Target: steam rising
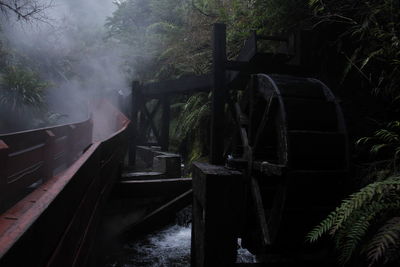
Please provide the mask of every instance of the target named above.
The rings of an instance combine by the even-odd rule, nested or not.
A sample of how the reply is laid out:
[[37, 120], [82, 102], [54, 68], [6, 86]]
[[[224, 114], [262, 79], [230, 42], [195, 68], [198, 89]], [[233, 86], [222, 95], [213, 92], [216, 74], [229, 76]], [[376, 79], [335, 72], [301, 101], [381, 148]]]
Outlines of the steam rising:
[[31, 66], [40, 73], [43, 79], [50, 81], [52, 85], [46, 96], [50, 111], [62, 114], [58, 123], [68, 123], [86, 118], [88, 114], [86, 102], [96, 97], [116, 96], [118, 91], [127, 91], [129, 78], [122, 69], [123, 57], [127, 53], [127, 49], [106, 39], [106, 31], [104, 26], [107, 17], [111, 16], [115, 8], [112, 0], [54, 0], [52, 8], [45, 10], [46, 21], [33, 21], [29, 23], [18, 23], [11, 19], [2, 19], [2, 30], [12, 47], [26, 58]]

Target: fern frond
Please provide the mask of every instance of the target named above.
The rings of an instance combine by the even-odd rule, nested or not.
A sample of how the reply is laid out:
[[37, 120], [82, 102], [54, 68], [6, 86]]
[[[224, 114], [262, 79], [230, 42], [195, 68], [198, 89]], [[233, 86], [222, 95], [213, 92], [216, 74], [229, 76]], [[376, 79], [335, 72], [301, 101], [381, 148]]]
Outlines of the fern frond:
[[363, 145], [367, 144], [367, 143], [372, 141], [376, 139], [373, 137], [363, 137], [359, 139], [358, 139], [355, 144], [357, 145], [355, 146]]
[[389, 146], [387, 145], [389, 144], [376, 144], [378, 145], [373, 145], [370, 150], [370, 151], [372, 154], [376, 154], [382, 149]]
[[387, 143], [398, 143], [400, 140], [399, 134], [398, 134], [395, 132], [385, 129], [381, 129], [375, 132], [375, 136], [381, 140]]
[[341, 231], [341, 236], [338, 232], [338, 236], [342, 237], [336, 241], [336, 245], [340, 250], [339, 262], [343, 264], [347, 262], [351, 258], [359, 244], [362, 238], [364, 237], [370, 226], [370, 222], [375, 216], [371, 214], [364, 214], [359, 217], [355, 216], [353, 217], [358, 217], [356, 222], [349, 224], [349, 227], [346, 227], [347, 230]]
[[354, 212], [358, 210], [365, 205], [369, 205], [373, 199], [379, 200], [392, 191], [400, 192], [400, 176], [393, 176], [383, 181], [377, 182], [368, 185], [360, 190], [360, 191], [353, 194], [347, 199], [344, 200], [340, 206], [336, 208], [333, 212], [308, 234], [307, 233], [306, 239], [310, 242], [314, 242], [320, 238], [321, 236], [329, 231], [329, 235], [334, 235], [343, 225], [346, 221]]
[[391, 122], [386, 126], [390, 129], [395, 130], [396, 130], [400, 131], [400, 121], [393, 121]]
[[388, 199], [388, 202], [379, 201], [379, 202], [375, 201], [366, 206], [362, 209], [354, 213], [348, 220], [345, 227], [336, 233], [335, 238], [336, 247], [341, 251], [339, 259], [342, 264], [346, 263], [353, 255], [356, 249], [356, 248], [360, 246], [360, 242], [366, 235], [368, 231], [370, 226], [375, 221], [383, 214], [389, 211], [396, 210], [400, 209], [400, 199], [394, 202], [390, 201], [393, 199]]
[[400, 191], [400, 176], [393, 176], [383, 181], [377, 182], [370, 184], [363, 188], [358, 192], [350, 195], [349, 199], [343, 201], [341, 206], [335, 210], [336, 216], [336, 220], [332, 224], [331, 230], [331, 234], [334, 234], [343, 224], [346, 220], [353, 212], [361, 207], [366, 204], [368, 204], [375, 198], [380, 199], [386, 195], [390, 190]]
[[371, 266], [376, 263], [383, 258], [385, 254], [388, 249], [389, 248], [396, 245], [400, 240], [400, 217], [394, 217], [389, 220], [381, 227], [368, 245], [368, 251], [367, 256]]

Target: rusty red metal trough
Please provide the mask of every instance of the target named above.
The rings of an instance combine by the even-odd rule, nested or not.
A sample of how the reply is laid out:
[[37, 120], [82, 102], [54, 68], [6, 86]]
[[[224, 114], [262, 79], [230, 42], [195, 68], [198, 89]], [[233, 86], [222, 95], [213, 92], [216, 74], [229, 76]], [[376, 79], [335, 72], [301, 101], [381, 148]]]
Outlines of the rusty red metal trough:
[[93, 108], [93, 116], [82, 122], [55, 127], [0, 136], [0, 200], [2, 211], [0, 218], [0, 266], [87, 266], [91, 260], [90, 256], [94, 246], [93, 242], [100, 216], [102, 206], [116, 178], [120, 175], [122, 162], [127, 146], [127, 127], [130, 121], [107, 101], [99, 101]]

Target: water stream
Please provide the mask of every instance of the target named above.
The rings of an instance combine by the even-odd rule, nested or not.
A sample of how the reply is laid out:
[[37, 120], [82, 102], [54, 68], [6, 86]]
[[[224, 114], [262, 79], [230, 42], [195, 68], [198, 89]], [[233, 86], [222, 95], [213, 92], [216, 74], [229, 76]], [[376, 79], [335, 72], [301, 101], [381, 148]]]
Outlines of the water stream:
[[[153, 267], [177, 267], [190, 266], [191, 226], [181, 226], [176, 224], [174, 225], [170, 225], [156, 232], [149, 234], [141, 239], [125, 245], [124, 248], [124, 257], [112, 263], [107, 265], [107, 267], [136, 267], [140, 266]], [[239, 239], [238, 257], [236, 262], [245, 262], [250, 263], [255, 262], [255, 257], [246, 250], [240, 247], [240, 241]]]

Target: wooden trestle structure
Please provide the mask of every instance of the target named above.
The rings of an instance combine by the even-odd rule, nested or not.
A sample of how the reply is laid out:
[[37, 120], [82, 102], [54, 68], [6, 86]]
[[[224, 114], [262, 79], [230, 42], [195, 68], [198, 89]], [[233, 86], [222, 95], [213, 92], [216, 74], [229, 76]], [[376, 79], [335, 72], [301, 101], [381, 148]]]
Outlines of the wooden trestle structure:
[[[237, 239], [241, 237], [243, 246], [261, 258], [267, 258], [271, 253], [302, 254], [307, 249], [304, 243], [306, 233], [334, 207], [342, 196], [348, 165], [348, 143], [345, 123], [340, 106], [329, 88], [317, 79], [305, 78], [311, 72], [306, 50], [308, 33], [304, 32], [290, 37], [258, 36], [254, 33], [248, 38], [236, 61], [229, 61], [226, 56], [226, 25], [215, 23], [213, 31], [213, 73], [209, 75], [186, 77], [176, 80], [142, 85], [135, 81], [133, 88], [133, 110], [132, 119], [138, 127], [133, 130], [134, 140], [142, 145], [149, 139], [144, 136], [138, 137], [143, 122], [149, 124], [158, 145], [168, 150], [169, 109], [168, 100], [171, 95], [201, 91], [212, 91], [212, 105], [210, 163], [195, 163], [193, 169], [192, 266], [231, 266], [236, 262]], [[278, 41], [287, 49], [281, 53], [262, 53], [257, 48], [260, 41]], [[146, 102], [156, 98], [160, 102], [155, 107], [163, 107], [161, 125], [157, 128], [153, 119], [155, 112], [147, 110]], [[235, 126], [234, 135], [228, 140], [224, 135], [228, 120]], [[131, 154], [132, 163], [136, 155]]]

